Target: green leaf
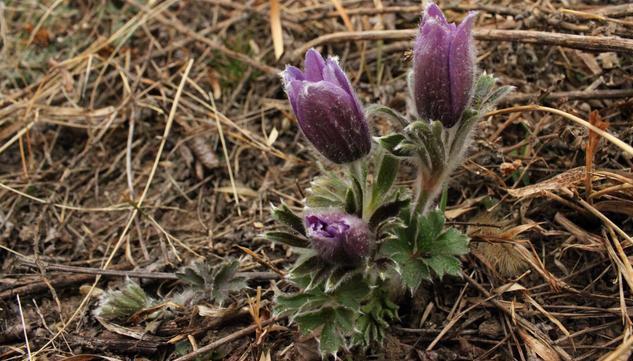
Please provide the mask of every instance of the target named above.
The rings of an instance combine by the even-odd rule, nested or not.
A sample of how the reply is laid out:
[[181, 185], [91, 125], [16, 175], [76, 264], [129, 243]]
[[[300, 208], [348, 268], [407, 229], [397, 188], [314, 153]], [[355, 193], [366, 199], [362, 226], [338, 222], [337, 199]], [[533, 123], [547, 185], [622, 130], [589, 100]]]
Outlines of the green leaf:
[[270, 231], [272, 232], [267, 232], [262, 236], [266, 239], [270, 241], [285, 244], [292, 247], [306, 248], [310, 245], [308, 240], [290, 233], [279, 231]]
[[352, 345], [360, 345], [364, 347], [369, 346], [371, 342], [382, 342], [385, 332], [390, 326], [391, 321], [397, 318], [397, 312], [398, 306], [389, 300], [389, 296], [386, 290], [388, 286], [384, 284], [378, 284], [373, 290], [368, 301], [360, 309], [355, 321], [356, 326], [354, 335], [352, 339]]
[[472, 104], [472, 108], [480, 113], [484, 113], [491, 108], [501, 99], [515, 89], [511, 86], [502, 86], [495, 89], [496, 78], [490, 74], [483, 73], [476, 82]]
[[322, 325], [327, 323], [331, 324], [332, 314], [331, 309], [327, 308], [325, 309], [321, 309], [300, 314], [293, 318], [293, 322], [297, 323], [299, 327], [302, 334], [306, 334], [311, 332], [315, 330]]
[[340, 330], [344, 335], [350, 335], [354, 330], [354, 324], [356, 312], [357, 311], [343, 308], [335, 308], [334, 311], [335, 322]]
[[387, 117], [387, 119], [397, 122], [395, 124], [405, 128], [409, 122], [407, 118], [395, 110], [389, 107], [378, 104], [373, 104], [366, 107], [366, 112], [367, 116], [379, 115], [383, 115]]
[[448, 274], [456, 276], [460, 275], [461, 267], [461, 262], [456, 257], [452, 256], [447, 256], [439, 255], [424, 259], [424, 263], [430, 267], [437, 275], [440, 279], [445, 275], [443, 274]]
[[389, 192], [397, 176], [399, 165], [399, 160], [388, 154], [383, 154], [379, 167], [377, 177], [372, 189], [372, 208], [382, 200]]
[[435, 121], [430, 124], [428, 122], [419, 120], [412, 123], [405, 129], [405, 132], [408, 136], [416, 145], [418, 149], [425, 149], [430, 160], [434, 172], [441, 172], [445, 162], [445, 152], [443, 142], [441, 138], [441, 128], [439, 135], [437, 130], [434, 132], [435, 127], [442, 126], [440, 121]]
[[357, 210], [351, 214], [355, 214], [359, 217], [362, 217], [363, 207], [364, 202], [363, 195], [363, 188], [359, 180], [355, 177], [353, 177], [352, 180], [352, 187], [354, 195], [355, 205], [355, 210]]
[[[438, 210], [433, 210], [425, 216], [419, 216], [418, 222], [419, 226], [420, 237], [422, 241], [427, 240], [434, 240], [440, 235], [443, 230], [445, 220], [444, 216], [442, 212]], [[423, 248], [419, 243], [417, 248]], [[431, 251], [427, 249], [423, 249], [423, 251]]]
[[336, 354], [345, 344], [344, 338], [338, 331], [335, 322], [325, 322], [319, 338], [319, 346], [321, 354], [324, 355]]
[[309, 303], [314, 297], [314, 295], [310, 293], [304, 293], [300, 292], [295, 294], [289, 295], [280, 295], [276, 298], [276, 302], [275, 309], [276, 313], [280, 315], [284, 314], [289, 311], [296, 311], [301, 309], [305, 305]]
[[383, 222], [388, 219], [395, 217], [399, 214], [401, 210], [409, 205], [410, 199], [396, 199], [396, 200], [382, 204], [374, 211], [370, 218], [368, 223], [370, 228], [375, 229]]
[[480, 108], [482, 103], [492, 90], [495, 84], [496, 80], [492, 75], [484, 72], [477, 80], [475, 86], [473, 94], [473, 107]]
[[325, 292], [330, 293], [338, 289], [341, 285], [343, 283], [350, 278], [356, 273], [352, 268], [352, 270], [341, 267], [337, 267], [332, 271], [325, 284]]
[[195, 286], [199, 287], [203, 287], [205, 283], [205, 280], [197, 273], [192, 269], [190, 268], [185, 268], [184, 272], [177, 272], [176, 275], [179, 279]]
[[275, 312], [278, 314], [286, 314], [291, 316], [291, 318], [295, 315], [313, 311], [322, 307], [327, 303], [331, 301], [330, 296], [326, 295], [322, 289], [315, 288], [310, 291], [304, 291], [289, 295], [281, 294], [277, 296], [276, 301]]
[[240, 265], [238, 260], [234, 260], [223, 263], [214, 268], [213, 274], [212, 295], [214, 300], [220, 304], [222, 304], [228, 297], [231, 292], [235, 292], [244, 289], [246, 285], [245, 279], [241, 277], [236, 277], [236, 275]]
[[325, 175], [317, 177], [311, 182], [311, 186], [308, 190], [308, 193], [306, 203], [309, 207], [317, 208], [328, 207], [337, 207], [342, 208], [344, 204], [346, 192], [349, 187], [347, 183], [340, 179], [341, 178], [338, 174], [330, 173], [326, 173]]
[[189, 267], [186, 267], [182, 273], [177, 273], [177, 276], [184, 281], [189, 283], [196, 291], [189, 302], [196, 302], [205, 299], [221, 304], [226, 300], [231, 292], [235, 292], [243, 289], [247, 287], [245, 278], [236, 276], [240, 265], [237, 260], [231, 260], [212, 266], [205, 262], [198, 262]]
[[290, 272], [292, 277], [303, 276], [312, 273], [318, 269], [321, 262], [318, 256], [313, 252], [311, 252], [305, 255], [304, 255], [299, 258]]
[[406, 261], [408, 256], [413, 253], [413, 247], [405, 237], [393, 236], [386, 240], [382, 248], [383, 252], [388, 255], [393, 259], [397, 261]]
[[430, 274], [427, 266], [422, 260], [410, 257], [407, 261], [398, 263], [399, 272], [406, 287], [413, 291], [418, 288], [422, 281], [422, 280], [430, 278]]
[[439, 210], [434, 210], [425, 215], [418, 215], [412, 220], [402, 219], [402, 224], [397, 224], [395, 228], [388, 230], [391, 234], [383, 244], [381, 251], [395, 263], [396, 269], [401, 276], [404, 284], [413, 291], [419, 286], [423, 279], [431, 279], [431, 271], [441, 278], [444, 274], [459, 275], [461, 263], [457, 256], [467, 254], [469, 250], [467, 236], [453, 228], [444, 229], [445, 221], [443, 212]]
[[422, 242], [420, 246], [421, 251], [429, 253], [433, 255], [440, 255], [444, 256], [449, 255], [463, 255], [469, 253], [469, 237], [454, 228], [450, 228], [435, 238], [429, 238]]
[[353, 309], [358, 309], [362, 300], [370, 293], [370, 288], [364, 279], [362, 275], [358, 274], [342, 283], [337, 289], [336, 291], [331, 294], [331, 297], [337, 301], [341, 305]]
[[311, 208], [324, 208], [335, 207], [339, 207], [344, 203], [340, 199], [328, 197], [320, 195], [316, 195], [312, 194], [314, 195], [309, 195], [306, 199], [306, 205]]
[[353, 189], [354, 188], [351, 188], [347, 190], [347, 191], [345, 199], [345, 212], [349, 214], [357, 214], [360, 210], [356, 207], [358, 207], [355, 193]]
[[100, 300], [100, 305], [95, 311], [96, 315], [107, 320], [120, 319], [126, 319], [139, 311], [150, 307], [155, 304], [155, 300], [148, 296], [142, 288], [135, 282], [128, 279], [120, 290], [109, 290], [104, 293]]
[[216, 287], [224, 285], [228, 283], [235, 275], [238, 270], [240, 265], [237, 260], [234, 260], [224, 263], [220, 266], [215, 274], [214, 281]]
[[320, 263], [318, 267], [310, 274], [311, 279], [309, 284], [306, 286], [305, 290], [308, 291], [315, 289], [324, 289], [324, 284], [333, 271], [331, 266], [327, 263]]
[[306, 232], [302, 218], [298, 216], [293, 212], [283, 203], [278, 207], [273, 207], [272, 212], [272, 218], [277, 221], [289, 227], [298, 233], [305, 236]]
[[404, 158], [413, 156], [415, 153], [415, 148], [407, 147], [405, 145], [410, 144], [403, 134], [394, 133], [381, 137], [376, 137], [375, 139], [381, 146], [384, 149], [391, 154], [396, 157], [404, 157]]
[[512, 86], [503, 86], [494, 90], [484, 101], [485, 103], [482, 105], [487, 108], [492, 107], [504, 97], [514, 90], [515, 88]]

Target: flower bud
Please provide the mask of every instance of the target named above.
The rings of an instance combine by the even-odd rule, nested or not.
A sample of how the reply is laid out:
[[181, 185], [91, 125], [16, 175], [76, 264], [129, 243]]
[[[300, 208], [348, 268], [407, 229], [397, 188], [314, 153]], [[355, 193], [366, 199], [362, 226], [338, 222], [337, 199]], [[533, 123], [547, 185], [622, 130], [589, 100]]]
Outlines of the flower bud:
[[355, 265], [364, 257], [368, 255], [370, 248], [371, 233], [367, 224], [358, 217], [337, 211], [327, 211], [319, 213], [311, 213], [306, 216], [305, 220], [307, 235], [311, 242], [312, 246], [317, 252], [322, 259], [332, 263], [344, 265]]
[[458, 27], [452, 23], [448, 23], [442, 12], [436, 4], [431, 3], [425, 9], [414, 46], [413, 72], [411, 80], [412, 95], [418, 116], [430, 120], [440, 120], [445, 128], [450, 128], [458, 122], [470, 101], [474, 82], [475, 62], [474, 46], [471, 32], [476, 13], [471, 12]]
[[287, 66], [282, 75], [285, 90], [302, 131], [317, 151], [331, 161], [338, 164], [348, 163], [359, 159], [368, 154], [371, 148], [371, 139], [368, 125], [366, 121], [363, 109], [356, 95], [352, 89], [351, 84], [335, 58], [324, 59], [315, 49], [309, 49], [306, 54], [303, 72], [294, 66]]

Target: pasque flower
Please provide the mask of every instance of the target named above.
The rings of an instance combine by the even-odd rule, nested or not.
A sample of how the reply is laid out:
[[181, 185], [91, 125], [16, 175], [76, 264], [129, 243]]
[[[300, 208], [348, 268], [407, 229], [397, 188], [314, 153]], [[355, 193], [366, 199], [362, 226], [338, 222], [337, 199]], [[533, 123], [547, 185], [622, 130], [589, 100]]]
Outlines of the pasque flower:
[[348, 163], [359, 159], [368, 154], [371, 148], [371, 139], [368, 125], [366, 121], [363, 109], [348, 79], [335, 58], [329, 57], [326, 61], [315, 49], [311, 49], [306, 52], [303, 72], [296, 67], [288, 66], [282, 75], [285, 90], [302, 131], [306, 137], [321, 154], [331, 161], [338, 164]]
[[371, 233], [367, 224], [358, 217], [338, 211], [323, 211], [325, 212], [308, 213], [305, 218], [305, 223], [308, 237], [313, 247], [322, 259], [332, 263], [344, 265], [355, 265], [364, 257], [368, 255], [370, 248]]
[[448, 23], [439, 7], [432, 3], [425, 8], [414, 47], [414, 53], [412, 81], [412, 95], [418, 116], [430, 120], [440, 120], [446, 128], [450, 128], [458, 122], [470, 101], [474, 81], [475, 63], [474, 46], [471, 32], [474, 20], [476, 14], [471, 12], [458, 27], [452, 23]]

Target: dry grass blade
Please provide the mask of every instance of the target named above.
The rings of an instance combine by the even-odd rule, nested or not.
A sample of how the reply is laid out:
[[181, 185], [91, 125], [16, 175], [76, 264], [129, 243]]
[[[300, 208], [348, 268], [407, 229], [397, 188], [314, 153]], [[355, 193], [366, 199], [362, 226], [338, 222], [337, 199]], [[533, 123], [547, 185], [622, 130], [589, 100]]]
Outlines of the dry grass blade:
[[281, 16], [281, 11], [280, 7], [279, 0], [270, 0], [270, 20], [271, 32], [274, 49], [275, 58], [278, 59], [282, 56], [284, 49], [283, 35], [282, 31]]
[[350, 32], [354, 31], [351, 21], [347, 12], [341, 3], [340, 0], [331, 0], [332, 3], [335, 7], [337, 11], [344, 23], [346, 27]]
[[537, 355], [544, 361], [560, 361], [560, 357], [550, 346], [543, 342], [533, 337], [526, 332], [521, 329], [518, 329], [519, 334], [524, 341], [527, 348], [531, 351]]
[[530, 111], [543, 111], [559, 115], [580, 125], [596, 133], [609, 141], [633, 157], [633, 148], [615, 136], [605, 131], [578, 117], [566, 112], [554, 108], [537, 105], [527, 105], [525, 106], [519, 106], [497, 110], [486, 114], [489, 116], [508, 113]]
[[22, 329], [24, 333], [25, 342], [27, 353], [27, 358], [29, 361], [33, 359], [32, 358], [29, 341], [28, 337], [27, 326], [25, 321], [22, 307], [19, 295], [16, 295], [16, 298], [18, 306], [22, 328]]
[[633, 337], [629, 336], [624, 342], [613, 351], [607, 355], [599, 359], [599, 361], [627, 361], [631, 355], [633, 348]]
[[[587, 194], [587, 198], [591, 201], [592, 189], [591, 172], [593, 168], [594, 156], [600, 140], [599, 135], [592, 130], [589, 130], [589, 138], [586, 146], [585, 153], [586, 162], [585, 167], [585, 185]], [[597, 111], [590, 112], [589, 123], [605, 132], [608, 127], [608, 122], [603, 121]]]

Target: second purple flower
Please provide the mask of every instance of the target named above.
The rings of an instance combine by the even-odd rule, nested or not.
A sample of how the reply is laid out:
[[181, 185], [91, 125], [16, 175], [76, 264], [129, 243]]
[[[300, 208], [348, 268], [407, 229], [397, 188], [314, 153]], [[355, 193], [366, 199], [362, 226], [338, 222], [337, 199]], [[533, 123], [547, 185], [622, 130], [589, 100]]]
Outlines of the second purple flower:
[[368, 256], [370, 245], [371, 233], [368, 226], [364, 221], [357, 217], [337, 211], [323, 211], [318, 213], [310, 212], [305, 218], [305, 223], [308, 237], [311, 242], [313, 247], [322, 259], [332, 263], [348, 266], [356, 265], [363, 257]]
[[352, 162], [366, 156], [371, 148], [371, 138], [368, 125], [366, 121], [363, 109], [347, 77], [335, 59], [330, 57], [326, 61], [315, 49], [309, 49], [306, 54], [304, 65], [304, 71], [289, 65], [282, 74], [285, 90], [302, 131], [306, 137], [321, 154], [334, 163], [341, 164]]
[[417, 112], [419, 116], [428, 120], [440, 120], [446, 128], [450, 128], [459, 121], [470, 100], [474, 81], [475, 63], [474, 47], [471, 32], [476, 13], [470, 13], [459, 26], [448, 22], [442, 12], [436, 4], [429, 4], [424, 12], [414, 47], [414, 58], [412, 84], [412, 95]]

